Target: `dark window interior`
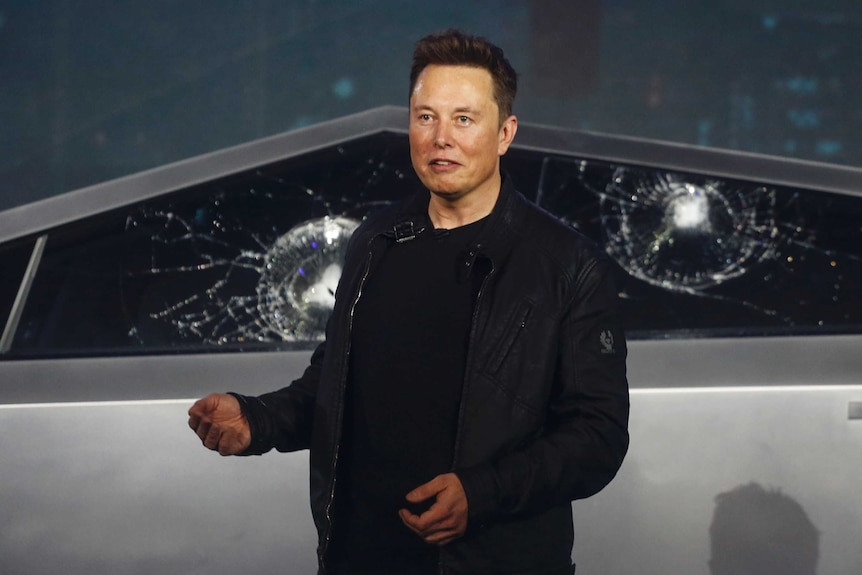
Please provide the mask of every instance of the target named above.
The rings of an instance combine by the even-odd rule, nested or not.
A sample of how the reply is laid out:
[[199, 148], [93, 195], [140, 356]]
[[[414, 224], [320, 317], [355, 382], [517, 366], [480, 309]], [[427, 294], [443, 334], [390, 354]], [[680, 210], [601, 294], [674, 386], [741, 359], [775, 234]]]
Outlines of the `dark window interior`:
[[[175, 192], [52, 230], [10, 354], [14, 357], [312, 348], [321, 337], [328, 301], [346, 240], [355, 226], [374, 211], [418, 188], [404, 135], [380, 133]], [[862, 216], [862, 198], [600, 161], [515, 148], [504, 159], [504, 169], [527, 196], [603, 245], [619, 265], [619, 285], [630, 339], [856, 333], [862, 332], [862, 249], [858, 241]], [[2, 247], [2, 312], [7, 316], [31, 243]]]

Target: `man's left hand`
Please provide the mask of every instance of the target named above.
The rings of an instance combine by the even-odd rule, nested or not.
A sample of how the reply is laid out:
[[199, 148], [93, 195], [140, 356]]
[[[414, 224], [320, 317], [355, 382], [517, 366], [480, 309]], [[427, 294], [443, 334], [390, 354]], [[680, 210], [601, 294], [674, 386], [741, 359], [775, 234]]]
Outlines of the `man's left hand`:
[[404, 524], [422, 538], [427, 544], [444, 545], [463, 535], [466, 530], [468, 517], [468, 502], [461, 482], [454, 473], [447, 473], [436, 477], [430, 481], [418, 487], [406, 495], [407, 502], [417, 504], [434, 498], [430, 507], [419, 516], [406, 509], [400, 509], [399, 514]]

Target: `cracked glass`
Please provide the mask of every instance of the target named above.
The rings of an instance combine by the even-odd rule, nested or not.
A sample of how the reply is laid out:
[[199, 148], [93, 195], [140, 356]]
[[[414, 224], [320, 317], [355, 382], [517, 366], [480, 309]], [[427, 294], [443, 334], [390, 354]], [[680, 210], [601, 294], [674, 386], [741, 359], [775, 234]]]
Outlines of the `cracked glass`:
[[[10, 354], [15, 355], [146, 353], [192, 350], [309, 349], [322, 340], [348, 240], [357, 226], [376, 211], [418, 189], [419, 184], [411, 168], [405, 135], [378, 134], [188, 188], [52, 231]], [[851, 196], [512, 148], [503, 166], [522, 193], [599, 243], [618, 265], [617, 281], [630, 339], [854, 333], [862, 332], [862, 252], [858, 240], [862, 227], [862, 198]]]
[[650, 319], [631, 327], [642, 337], [793, 334], [859, 332], [862, 315], [862, 247], [857, 240], [862, 229], [862, 198], [651, 168], [585, 160], [546, 158], [543, 164], [537, 202], [597, 240], [621, 267], [621, 295], [629, 314]]

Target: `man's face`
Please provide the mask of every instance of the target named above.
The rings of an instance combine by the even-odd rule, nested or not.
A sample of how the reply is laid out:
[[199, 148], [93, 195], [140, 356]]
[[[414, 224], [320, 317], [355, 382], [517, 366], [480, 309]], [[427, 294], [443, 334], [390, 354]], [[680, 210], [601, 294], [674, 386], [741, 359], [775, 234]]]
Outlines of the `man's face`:
[[471, 194], [495, 198], [500, 186], [499, 157], [506, 153], [516, 131], [517, 121], [512, 115], [500, 125], [498, 107], [493, 95], [493, 82], [490, 74], [486, 69], [464, 66], [429, 65], [420, 73], [410, 98], [409, 136], [412, 164], [421, 181], [436, 197], [454, 202]]

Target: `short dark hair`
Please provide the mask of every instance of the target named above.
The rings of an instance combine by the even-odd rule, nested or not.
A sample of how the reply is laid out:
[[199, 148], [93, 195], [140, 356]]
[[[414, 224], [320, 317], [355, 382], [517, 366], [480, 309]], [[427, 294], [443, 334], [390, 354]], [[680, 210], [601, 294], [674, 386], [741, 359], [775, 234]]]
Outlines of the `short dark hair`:
[[484, 38], [467, 34], [458, 30], [450, 29], [425, 36], [416, 43], [410, 75], [410, 95], [412, 95], [419, 75], [429, 65], [441, 65], [466, 66], [482, 68], [488, 71], [492, 78], [494, 89], [494, 98], [498, 106], [501, 126], [504, 120], [511, 115], [517, 90], [517, 74], [505, 56], [503, 50]]

